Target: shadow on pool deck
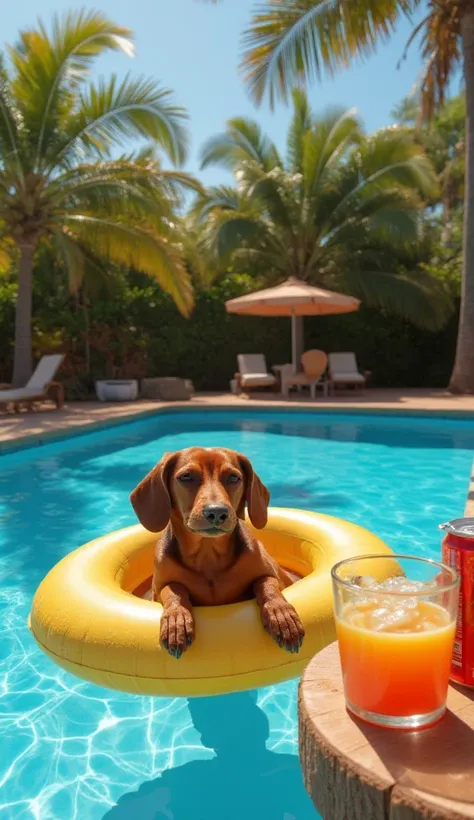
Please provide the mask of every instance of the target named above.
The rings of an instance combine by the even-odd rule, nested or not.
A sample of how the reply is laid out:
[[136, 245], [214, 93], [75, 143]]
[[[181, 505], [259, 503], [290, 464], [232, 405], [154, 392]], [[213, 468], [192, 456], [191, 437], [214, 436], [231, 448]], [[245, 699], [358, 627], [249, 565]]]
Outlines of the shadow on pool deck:
[[201, 736], [203, 745], [216, 751], [216, 756], [209, 760], [197, 760], [172, 769], [165, 770], [159, 778], [143, 783], [136, 791], [124, 794], [117, 804], [103, 816], [104, 820], [223, 820], [315, 820], [318, 816], [304, 788], [297, 756], [269, 751], [265, 745], [269, 735], [268, 716], [256, 705], [254, 692], [244, 692], [226, 696], [190, 699], [188, 704], [195, 729]]

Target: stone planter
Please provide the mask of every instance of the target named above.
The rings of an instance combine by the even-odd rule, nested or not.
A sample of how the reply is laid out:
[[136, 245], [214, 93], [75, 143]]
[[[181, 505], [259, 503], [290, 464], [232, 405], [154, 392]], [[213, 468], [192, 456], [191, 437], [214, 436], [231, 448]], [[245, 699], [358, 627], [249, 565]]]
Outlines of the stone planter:
[[101, 401], [131, 401], [136, 399], [138, 395], [138, 384], [137, 380], [103, 380], [95, 382], [95, 386], [97, 398]]

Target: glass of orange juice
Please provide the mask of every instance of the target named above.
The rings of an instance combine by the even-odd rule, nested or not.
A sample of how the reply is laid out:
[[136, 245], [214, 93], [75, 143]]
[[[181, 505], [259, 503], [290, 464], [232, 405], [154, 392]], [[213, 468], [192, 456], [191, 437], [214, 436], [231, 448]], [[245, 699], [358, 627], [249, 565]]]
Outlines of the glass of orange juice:
[[346, 703], [349, 710], [361, 719], [380, 726], [402, 729], [419, 729], [436, 723], [445, 712], [458, 602], [459, 578], [455, 570], [436, 561], [404, 555], [377, 555], [356, 557], [339, 562], [332, 569], [335, 616]]

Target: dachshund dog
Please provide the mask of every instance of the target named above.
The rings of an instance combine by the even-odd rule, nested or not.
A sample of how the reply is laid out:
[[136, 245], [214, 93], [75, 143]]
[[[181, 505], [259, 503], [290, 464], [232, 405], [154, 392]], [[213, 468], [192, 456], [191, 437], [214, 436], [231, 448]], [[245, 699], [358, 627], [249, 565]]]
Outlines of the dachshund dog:
[[191, 447], [165, 456], [131, 493], [130, 500], [140, 522], [149, 532], [161, 533], [155, 549], [151, 599], [162, 603], [163, 607], [160, 629], [160, 643], [172, 656], [179, 658], [194, 641], [195, 631], [192, 605], [207, 606], [229, 604], [256, 597], [264, 627], [280, 646], [290, 652], [298, 652], [304, 638], [304, 629], [295, 609], [282, 595], [282, 590], [296, 580], [272, 558], [244, 522], [246, 503], [250, 520], [256, 529], [263, 529], [267, 522], [267, 511], [270, 495], [245, 456], [228, 449]]

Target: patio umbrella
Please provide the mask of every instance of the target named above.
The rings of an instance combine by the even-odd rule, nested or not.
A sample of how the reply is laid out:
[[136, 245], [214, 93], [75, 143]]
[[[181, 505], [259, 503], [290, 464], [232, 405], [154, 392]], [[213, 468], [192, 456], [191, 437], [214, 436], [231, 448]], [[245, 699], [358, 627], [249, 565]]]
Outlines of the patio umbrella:
[[298, 349], [298, 317], [347, 313], [357, 311], [361, 302], [356, 298], [310, 285], [303, 281], [291, 277], [282, 284], [227, 301], [225, 305], [228, 312], [245, 315], [266, 316], [276, 317], [281, 316], [291, 317], [292, 323], [292, 359], [294, 370], [298, 370], [302, 351]]

